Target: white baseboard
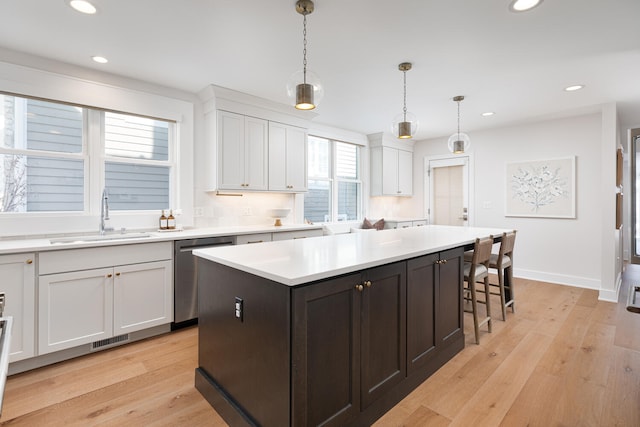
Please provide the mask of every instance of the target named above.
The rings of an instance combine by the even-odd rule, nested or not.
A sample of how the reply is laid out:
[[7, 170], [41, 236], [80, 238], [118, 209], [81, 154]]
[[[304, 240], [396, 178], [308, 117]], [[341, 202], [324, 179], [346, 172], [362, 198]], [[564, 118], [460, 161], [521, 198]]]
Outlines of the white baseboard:
[[577, 287], [589, 289], [600, 290], [601, 284], [601, 280], [583, 277], [559, 274], [523, 269], [519, 269], [515, 268], [513, 275], [516, 277], [540, 281]]
[[615, 289], [601, 289], [601, 280], [576, 276], [557, 274], [525, 269], [514, 269], [514, 277], [540, 281], [595, 290], [599, 291], [599, 300], [604, 301], [618, 303], [618, 296], [621, 284], [621, 274], [617, 277]]

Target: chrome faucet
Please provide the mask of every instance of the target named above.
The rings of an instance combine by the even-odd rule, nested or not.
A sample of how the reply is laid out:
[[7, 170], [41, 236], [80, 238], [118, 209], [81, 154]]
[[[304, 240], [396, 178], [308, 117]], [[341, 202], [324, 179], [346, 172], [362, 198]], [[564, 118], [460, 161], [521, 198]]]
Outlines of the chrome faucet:
[[101, 200], [101, 212], [100, 225], [99, 229], [100, 235], [104, 235], [105, 231], [112, 231], [113, 227], [105, 227], [105, 221], [110, 219], [109, 216], [108, 193], [106, 187], [103, 190]]

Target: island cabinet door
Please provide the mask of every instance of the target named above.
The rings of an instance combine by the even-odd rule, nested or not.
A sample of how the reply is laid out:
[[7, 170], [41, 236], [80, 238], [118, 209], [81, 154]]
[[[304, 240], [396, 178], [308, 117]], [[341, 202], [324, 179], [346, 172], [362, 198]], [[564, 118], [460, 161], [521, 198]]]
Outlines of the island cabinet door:
[[438, 302], [436, 305], [436, 316], [437, 346], [444, 347], [461, 338], [463, 334], [462, 284], [463, 278], [463, 248], [457, 248], [439, 253], [441, 262], [438, 265], [436, 279], [438, 283]]
[[363, 272], [364, 286], [362, 293], [361, 360], [361, 378], [362, 408], [365, 409], [377, 399], [383, 396], [406, 377], [406, 262], [400, 262], [370, 269]]
[[440, 258], [438, 254], [431, 254], [407, 261], [407, 370], [409, 375], [424, 368], [436, 354], [436, 321], [435, 316], [437, 296], [436, 276], [438, 272]]
[[352, 274], [346, 276], [294, 289], [293, 293], [292, 400], [292, 426], [346, 426], [360, 413], [360, 324], [361, 296], [357, 288], [362, 283], [361, 274]]

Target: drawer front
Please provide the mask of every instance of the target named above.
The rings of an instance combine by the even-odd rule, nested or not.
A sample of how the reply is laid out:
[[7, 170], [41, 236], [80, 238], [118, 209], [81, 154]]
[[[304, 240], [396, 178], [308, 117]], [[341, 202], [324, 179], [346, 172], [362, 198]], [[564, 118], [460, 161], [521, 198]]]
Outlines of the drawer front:
[[413, 226], [426, 226], [427, 224], [427, 220], [420, 220], [416, 221], [413, 221]]
[[311, 230], [305, 230], [289, 231], [279, 232], [273, 233], [273, 241], [284, 240], [298, 239], [312, 237], [323, 236], [323, 233], [322, 229], [315, 229]]
[[97, 247], [41, 252], [39, 256], [39, 274], [44, 275], [62, 272], [86, 270], [90, 269], [132, 264], [172, 259], [173, 253], [173, 242], [157, 242], [155, 243], [132, 244], [103, 247]]
[[257, 234], [253, 234], [239, 235], [236, 238], [236, 245], [249, 244], [260, 243], [264, 242], [268, 242], [272, 240], [272, 236], [271, 233], [261, 233]]

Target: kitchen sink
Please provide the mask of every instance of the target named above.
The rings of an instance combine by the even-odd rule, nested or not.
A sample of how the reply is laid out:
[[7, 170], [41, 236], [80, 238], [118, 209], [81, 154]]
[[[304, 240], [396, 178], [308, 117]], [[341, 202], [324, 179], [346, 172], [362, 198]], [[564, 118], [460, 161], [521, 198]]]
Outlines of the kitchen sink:
[[67, 237], [50, 239], [50, 244], [66, 244], [90, 242], [121, 240], [131, 239], [146, 238], [152, 236], [148, 233], [144, 232], [132, 232], [130, 233], [107, 234], [101, 235], [98, 234], [94, 235], [90, 235]]

